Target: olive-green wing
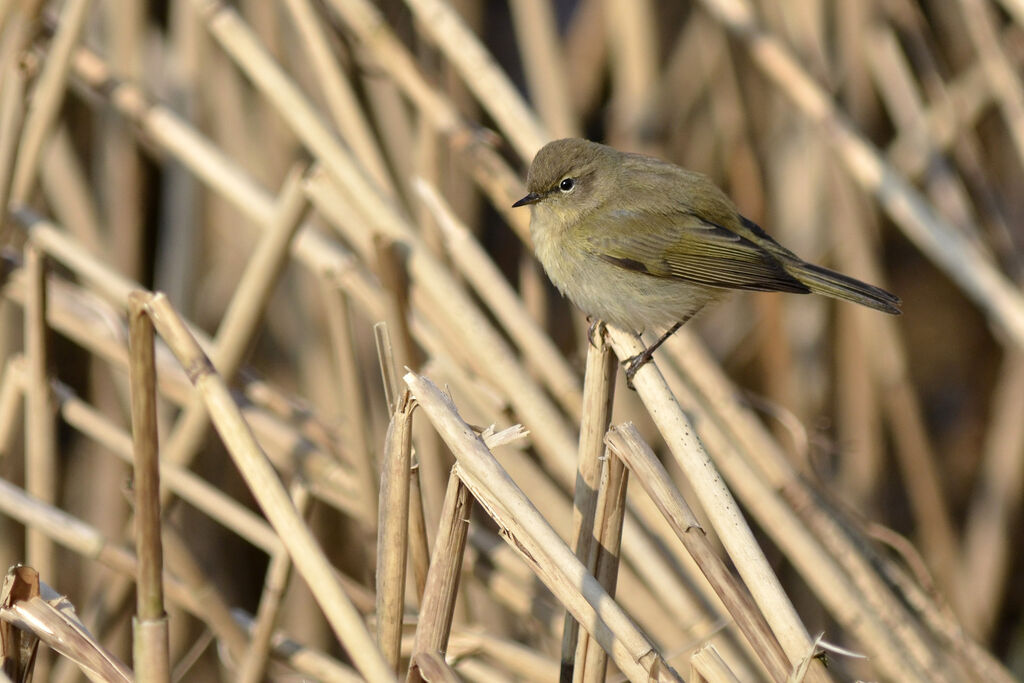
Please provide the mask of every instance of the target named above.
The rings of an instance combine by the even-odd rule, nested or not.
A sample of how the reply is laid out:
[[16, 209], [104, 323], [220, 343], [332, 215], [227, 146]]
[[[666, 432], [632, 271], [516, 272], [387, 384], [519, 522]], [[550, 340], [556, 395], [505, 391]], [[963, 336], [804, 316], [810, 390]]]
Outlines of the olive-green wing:
[[751, 230], [745, 221], [732, 231], [684, 211], [661, 214], [626, 211], [614, 211], [598, 221], [589, 221], [584, 240], [587, 250], [603, 259], [620, 267], [657, 277], [681, 279], [705, 286], [751, 290], [808, 293], [810, 289], [787, 272], [781, 259], [790, 257], [789, 253], [760, 230]]

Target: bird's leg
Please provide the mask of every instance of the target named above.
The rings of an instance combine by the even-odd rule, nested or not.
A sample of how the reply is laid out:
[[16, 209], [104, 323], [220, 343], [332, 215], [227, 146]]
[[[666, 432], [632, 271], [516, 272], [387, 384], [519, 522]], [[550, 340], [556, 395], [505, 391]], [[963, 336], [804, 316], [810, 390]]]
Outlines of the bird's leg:
[[668, 330], [656, 341], [642, 352], [623, 361], [622, 364], [625, 368], [625, 372], [627, 380], [627, 386], [632, 389], [633, 385], [632, 381], [637, 371], [645, 364], [651, 360], [655, 351], [673, 334], [693, 316], [690, 315], [676, 323]]

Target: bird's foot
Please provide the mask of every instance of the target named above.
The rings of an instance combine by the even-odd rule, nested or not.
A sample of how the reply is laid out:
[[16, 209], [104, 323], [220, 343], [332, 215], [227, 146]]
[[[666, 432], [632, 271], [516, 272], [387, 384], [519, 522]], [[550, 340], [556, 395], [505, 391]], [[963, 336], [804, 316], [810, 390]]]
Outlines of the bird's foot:
[[652, 359], [654, 348], [646, 348], [643, 352], [628, 358], [620, 363], [624, 368], [625, 372], [627, 388], [635, 391], [633, 380], [638, 370]]

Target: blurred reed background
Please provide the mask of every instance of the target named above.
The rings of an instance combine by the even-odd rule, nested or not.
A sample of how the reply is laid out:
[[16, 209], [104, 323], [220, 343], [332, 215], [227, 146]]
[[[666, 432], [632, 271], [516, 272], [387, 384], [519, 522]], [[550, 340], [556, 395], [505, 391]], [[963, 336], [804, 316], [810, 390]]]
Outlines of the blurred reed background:
[[[1018, 0], [783, 1], [523, 0], [17, 1], [0, 3], [0, 196], [5, 211], [0, 310], [0, 567], [24, 563], [73, 604], [96, 641], [130, 663], [135, 561], [132, 524], [141, 475], [132, 473], [132, 402], [136, 445], [145, 444], [145, 354], [129, 345], [129, 324], [155, 324], [163, 522], [171, 677], [187, 680], [386, 680], [385, 668], [481, 681], [557, 679], [561, 660], [575, 661], [576, 680], [604, 680], [597, 645], [563, 643], [564, 608], [612, 633], [608, 680], [673, 679], [666, 662], [688, 680], [1007, 681], [1024, 674], [1024, 529], [1020, 512], [1024, 487], [1024, 87], [1024, 5]], [[530, 253], [527, 210], [513, 210], [530, 158], [547, 140], [577, 135], [660, 156], [711, 175], [750, 217], [803, 257], [886, 287], [904, 299], [899, 319], [821, 298], [743, 293], [694, 321], [655, 357], [681, 411], [652, 372], [639, 375], [637, 393], [606, 382], [615, 366], [603, 341], [588, 346], [585, 320], [555, 293]], [[574, 543], [573, 499], [598, 517], [602, 552], [578, 553], [611, 586], [624, 613], [599, 603], [546, 527]], [[82, 680], [73, 654], [39, 655], [35, 680]], [[682, 416], [687, 415], [750, 523], [752, 535], [704, 464]], [[497, 460], [547, 521], [534, 516], [454, 410], [495, 447]], [[185, 320], [218, 372], [208, 377], [178, 318]], [[675, 486], [647, 495], [667, 479], [652, 466], [647, 441]], [[601, 444], [609, 419], [616, 435], [606, 456]], [[811, 644], [817, 636], [866, 658]], [[266, 478], [264, 451], [285, 486]], [[434, 591], [446, 568], [448, 593]]]

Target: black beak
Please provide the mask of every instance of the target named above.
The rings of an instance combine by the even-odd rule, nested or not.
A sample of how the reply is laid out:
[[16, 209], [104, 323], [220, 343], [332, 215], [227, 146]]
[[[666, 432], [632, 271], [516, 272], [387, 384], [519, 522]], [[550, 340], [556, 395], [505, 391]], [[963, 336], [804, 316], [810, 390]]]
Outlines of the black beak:
[[519, 200], [515, 202], [512, 206], [513, 208], [527, 205], [535, 203], [539, 201], [543, 197], [539, 193], [531, 192]]

